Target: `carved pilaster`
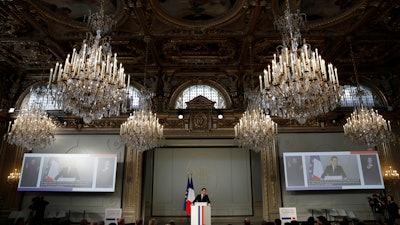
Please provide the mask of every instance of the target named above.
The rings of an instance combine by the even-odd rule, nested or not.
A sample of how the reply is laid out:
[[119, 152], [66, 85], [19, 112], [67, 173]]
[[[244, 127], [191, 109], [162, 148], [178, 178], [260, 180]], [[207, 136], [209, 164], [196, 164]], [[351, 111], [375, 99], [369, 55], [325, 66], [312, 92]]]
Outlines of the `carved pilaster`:
[[281, 207], [282, 203], [281, 195], [280, 190], [280, 181], [278, 160], [276, 143], [270, 147], [268, 147], [263, 151], [261, 151], [262, 180], [263, 205], [263, 216], [264, 220], [268, 221], [272, 221], [276, 218], [279, 218], [279, 207]]
[[123, 217], [127, 223], [131, 223], [135, 222], [136, 218], [140, 217], [141, 202], [142, 196], [142, 189], [141, 191], [142, 183], [142, 153], [132, 148], [126, 147], [125, 154], [125, 164], [124, 162], [125, 169], [125, 174], [123, 178], [123, 188], [122, 205], [122, 209]]

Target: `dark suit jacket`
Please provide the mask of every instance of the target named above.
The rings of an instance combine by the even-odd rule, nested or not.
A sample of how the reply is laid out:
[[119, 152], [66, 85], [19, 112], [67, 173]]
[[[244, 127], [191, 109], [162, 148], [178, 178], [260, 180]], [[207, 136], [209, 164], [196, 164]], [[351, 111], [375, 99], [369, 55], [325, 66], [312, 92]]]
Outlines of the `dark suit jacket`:
[[342, 178], [347, 178], [347, 177], [342, 167], [340, 166], [336, 166], [334, 170], [333, 171], [333, 167], [334, 166], [330, 165], [328, 166], [327, 166], [321, 177], [322, 178], [324, 178], [326, 176], [342, 176]]
[[210, 203], [210, 201], [208, 195], [204, 195], [202, 199], [201, 197], [201, 194], [197, 195], [194, 201], [193, 200], [193, 204], [195, 202], [205, 202]]

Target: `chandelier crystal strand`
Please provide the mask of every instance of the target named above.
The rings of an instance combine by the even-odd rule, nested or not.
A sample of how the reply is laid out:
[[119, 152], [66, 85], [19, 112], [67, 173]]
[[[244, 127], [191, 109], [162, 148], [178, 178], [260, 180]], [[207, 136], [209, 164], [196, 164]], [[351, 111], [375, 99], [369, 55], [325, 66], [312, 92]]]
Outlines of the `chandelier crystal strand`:
[[380, 144], [387, 143], [391, 140], [391, 126], [390, 121], [386, 121], [378, 112], [378, 111], [368, 107], [364, 107], [362, 101], [362, 92], [359, 84], [358, 77], [353, 50], [351, 43], [350, 44], [350, 53], [352, 58], [353, 66], [357, 84], [357, 94], [359, 98], [360, 106], [355, 107], [354, 111], [347, 120], [343, 126], [344, 132], [344, 136], [354, 142], [361, 144], [365, 144], [372, 148]]
[[159, 122], [157, 118], [155, 112], [154, 114], [144, 109], [140, 109], [133, 112], [129, 117], [126, 122], [121, 125], [120, 132], [121, 139], [130, 147], [142, 152], [151, 149], [161, 146], [161, 142], [163, 135], [163, 126]]
[[117, 58], [117, 54], [112, 54], [110, 41], [110, 37], [102, 37], [101, 35], [110, 31], [113, 25], [113, 21], [109, 16], [105, 16], [102, 5], [101, 6], [100, 12], [90, 15], [88, 21], [90, 27], [93, 33], [88, 33], [86, 39], [84, 39], [80, 51], [73, 49], [72, 55], [68, 54], [64, 65], [57, 63], [54, 69], [50, 70], [49, 86], [55, 85], [57, 91], [53, 95], [57, 103], [63, 110], [83, 118], [85, 123], [89, 123], [94, 119], [100, 119], [104, 117], [117, 116], [122, 112], [126, 112], [128, 93], [126, 81], [126, 75], [121, 63], [118, 65]]
[[246, 149], [252, 150], [256, 152], [260, 152], [268, 147], [273, 145], [274, 141], [277, 137], [278, 132], [277, 125], [271, 118], [268, 114], [267, 116], [262, 109], [254, 109], [250, 110], [246, 110], [239, 121], [234, 127], [235, 131], [235, 138], [238, 142], [240, 147]]
[[[152, 112], [152, 107], [151, 100], [152, 102], [153, 93], [150, 89], [142, 88], [139, 98], [139, 109], [135, 111], [128, 117], [127, 121], [122, 124], [120, 128], [120, 134], [121, 140], [127, 144], [128, 146], [141, 152], [158, 147], [162, 146], [163, 132], [163, 125], [160, 124], [156, 114]], [[146, 45], [145, 67], [144, 70], [144, 87], [146, 87], [147, 61], [148, 63], [148, 42], [150, 41], [147, 36], [145, 39]]]
[[336, 68], [331, 64], [326, 65], [326, 63], [316, 48], [314, 52], [304, 39], [302, 46], [300, 28], [304, 26], [305, 14], [295, 13], [291, 13], [288, 1], [283, 17], [275, 21], [275, 25], [282, 35], [283, 45], [278, 47], [278, 55], [274, 54], [272, 62], [259, 77], [260, 86], [260, 90], [263, 95], [263, 107], [270, 112], [270, 115], [277, 116], [286, 119], [296, 119], [300, 124], [304, 124], [308, 119], [333, 110], [337, 107], [340, 99], [340, 87]]
[[39, 106], [26, 110], [22, 110], [17, 117], [13, 124], [9, 124], [7, 141], [11, 144], [24, 147], [29, 150], [39, 148], [43, 148], [52, 143], [55, 139], [54, 135], [55, 133], [56, 126], [43, 109]]
[[373, 147], [380, 143], [388, 141], [391, 133], [391, 128], [390, 121], [386, 121], [378, 112], [378, 111], [371, 108], [365, 108], [362, 106], [356, 107], [350, 117], [346, 119], [346, 124], [343, 125], [344, 133], [345, 137], [357, 143], [361, 144], [365, 144], [369, 146], [369, 147]]

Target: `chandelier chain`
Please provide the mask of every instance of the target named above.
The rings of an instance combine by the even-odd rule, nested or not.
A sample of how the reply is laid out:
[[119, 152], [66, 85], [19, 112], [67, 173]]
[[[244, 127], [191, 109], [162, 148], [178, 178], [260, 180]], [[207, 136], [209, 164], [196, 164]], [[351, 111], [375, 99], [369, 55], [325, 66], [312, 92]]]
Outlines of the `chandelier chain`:
[[120, 134], [121, 140], [127, 144], [128, 146], [141, 152], [158, 147], [162, 146], [163, 134], [163, 125], [160, 124], [156, 114], [152, 112], [151, 104], [153, 93], [151, 90], [146, 88], [147, 67], [148, 61], [149, 44], [150, 38], [149, 36], [145, 36], [144, 40], [146, 43], [145, 61], [144, 70], [144, 81], [143, 85], [144, 87], [141, 91], [139, 99], [139, 109], [131, 113], [126, 122], [123, 123], [120, 128]]
[[147, 76], [148, 60], [149, 51], [149, 47], [150, 37], [145, 35], [144, 40], [146, 44], [145, 53], [145, 57], [144, 74], [144, 82], [143, 84], [146, 89], [147, 87], [146, 82]]
[[360, 107], [361, 106], [363, 105], [363, 101], [362, 97], [364, 93], [364, 92], [361, 88], [359, 81], [358, 72], [356, 65], [356, 63], [353, 48], [351, 41], [350, 40], [349, 45], [350, 53], [352, 61], [354, 76], [355, 74], [356, 88], [356, 94], [359, 100]]
[[362, 101], [362, 91], [361, 87], [359, 83], [358, 76], [352, 44], [353, 43], [349, 42], [350, 55], [352, 59], [354, 71], [356, 79], [357, 90], [356, 95], [359, 99], [359, 105], [355, 107], [351, 115], [346, 119], [346, 123], [343, 125], [344, 133], [345, 137], [354, 142], [361, 144], [365, 144], [370, 147], [375, 147], [380, 144], [388, 143], [391, 139], [391, 126], [390, 121], [386, 121], [378, 112], [372, 108], [364, 107]]
[[278, 132], [277, 125], [272, 119], [261, 107], [261, 96], [259, 91], [254, 88], [253, 74], [253, 70], [252, 47], [251, 39], [249, 37], [249, 45], [250, 75], [251, 89], [245, 91], [245, 97], [247, 101], [247, 108], [240, 119], [238, 123], [234, 126], [235, 134], [235, 139], [240, 147], [247, 150], [252, 150], [256, 152], [266, 151], [269, 147], [273, 146], [277, 137]]

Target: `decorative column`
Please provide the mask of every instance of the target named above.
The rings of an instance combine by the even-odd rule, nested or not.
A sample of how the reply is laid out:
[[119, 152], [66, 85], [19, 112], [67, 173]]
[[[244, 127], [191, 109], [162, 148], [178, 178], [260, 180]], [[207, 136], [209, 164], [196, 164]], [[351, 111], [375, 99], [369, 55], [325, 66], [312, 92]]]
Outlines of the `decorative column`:
[[281, 193], [280, 188], [280, 180], [278, 159], [276, 141], [274, 143], [271, 147], [267, 147], [261, 151], [261, 157], [262, 179], [262, 185], [263, 207], [263, 219], [266, 221], [272, 221], [277, 218], [279, 218], [279, 209], [282, 205]]
[[21, 196], [22, 198], [21, 192], [18, 192], [17, 190], [19, 179], [15, 180], [8, 180], [8, 175], [16, 169], [20, 171], [22, 163], [23, 156], [26, 150], [21, 147], [10, 145], [6, 143], [6, 140], [3, 140], [1, 147], [2, 148], [1, 153], [0, 161], [1, 181], [2, 184], [0, 188], [0, 193], [4, 193], [6, 195], [0, 196], [4, 201], [2, 206], [11, 211], [20, 210]]
[[134, 223], [137, 218], [141, 216], [141, 209], [142, 189], [141, 191], [142, 183], [142, 153], [130, 147], [125, 147], [125, 156], [124, 171], [125, 171], [123, 179], [122, 207], [122, 215], [126, 223]]
[[398, 199], [400, 195], [398, 189], [399, 189], [400, 179], [399, 174], [397, 169], [398, 169], [396, 161], [397, 161], [395, 155], [392, 150], [392, 143], [388, 142], [390, 143], [382, 143], [376, 147], [378, 148], [381, 165], [382, 176], [383, 176], [385, 187], [387, 194], [392, 194], [394, 198], [394, 199]]

